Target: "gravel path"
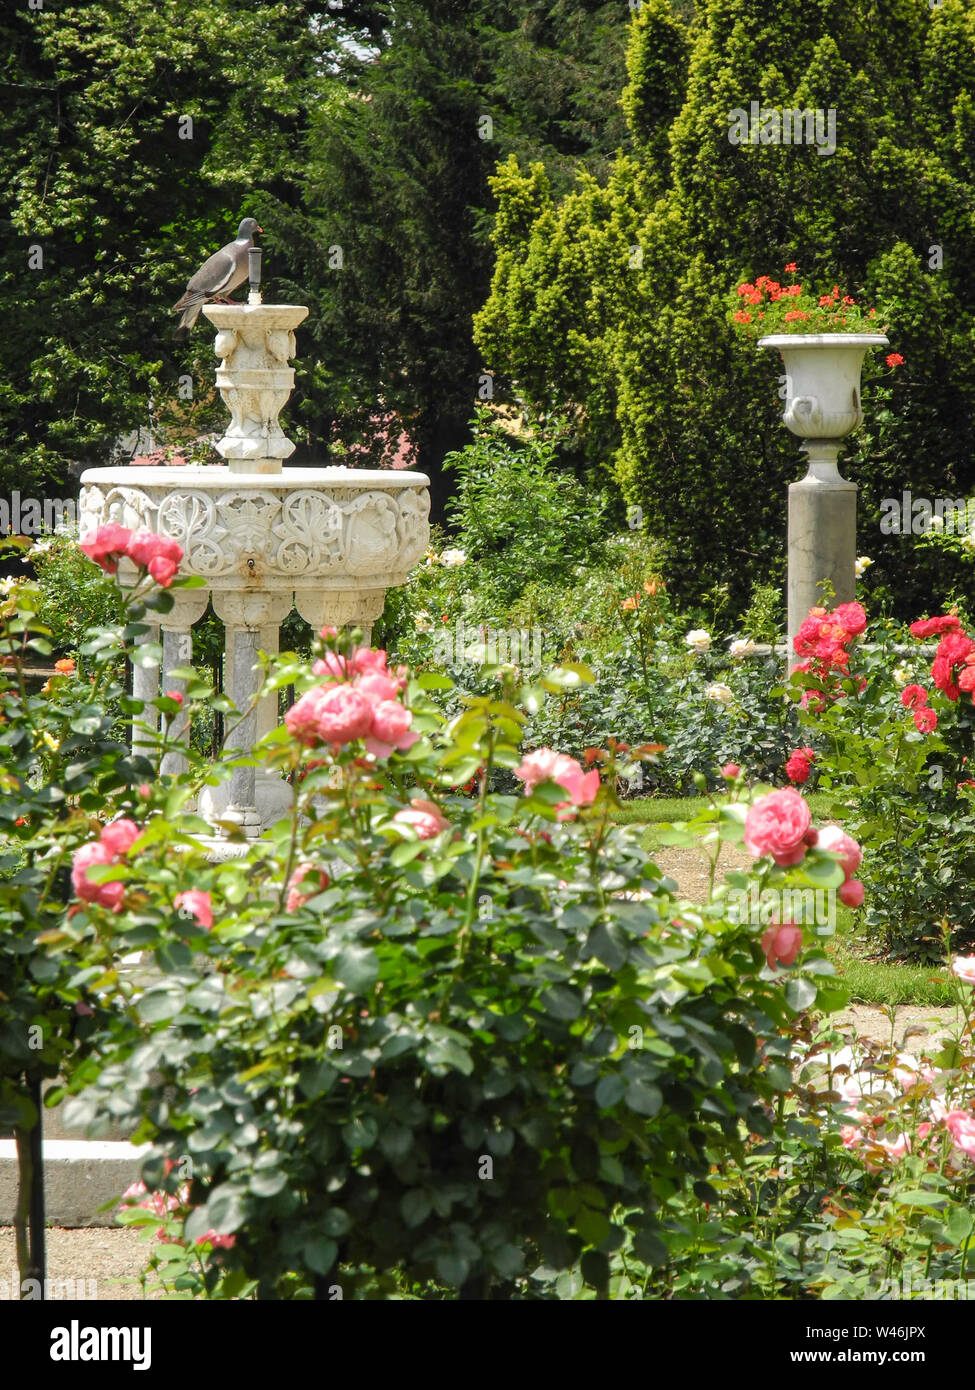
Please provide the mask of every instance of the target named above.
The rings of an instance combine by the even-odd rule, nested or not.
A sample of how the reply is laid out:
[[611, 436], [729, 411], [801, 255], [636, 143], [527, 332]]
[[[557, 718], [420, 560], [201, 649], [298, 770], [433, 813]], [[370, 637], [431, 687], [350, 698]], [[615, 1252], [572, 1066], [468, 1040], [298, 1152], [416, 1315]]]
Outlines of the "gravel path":
[[[99, 1301], [120, 1301], [141, 1300], [143, 1296], [139, 1278], [145, 1265], [150, 1245], [132, 1228], [109, 1229], [99, 1228], [65, 1230], [53, 1228], [47, 1231], [47, 1272], [50, 1299], [95, 1299]], [[13, 1227], [3, 1225], [0, 1229], [0, 1300], [14, 1297], [19, 1282]]]

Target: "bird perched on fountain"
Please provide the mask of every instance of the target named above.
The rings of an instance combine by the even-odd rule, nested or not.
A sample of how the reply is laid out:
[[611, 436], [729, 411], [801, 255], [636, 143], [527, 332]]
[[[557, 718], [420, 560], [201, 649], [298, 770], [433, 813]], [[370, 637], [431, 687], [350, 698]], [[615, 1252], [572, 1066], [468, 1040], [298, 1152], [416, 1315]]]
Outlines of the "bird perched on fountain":
[[254, 218], [248, 217], [241, 221], [236, 238], [211, 256], [189, 280], [185, 293], [173, 307], [173, 312], [182, 311], [182, 316], [173, 336], [177, 342], [187, 337], [198, 319], [202, 305], [207, 301], [231, 302], [227, 297], [248, 278], [248, 254], [254, 243], [254, 233], [261, 233], [262, 229]]

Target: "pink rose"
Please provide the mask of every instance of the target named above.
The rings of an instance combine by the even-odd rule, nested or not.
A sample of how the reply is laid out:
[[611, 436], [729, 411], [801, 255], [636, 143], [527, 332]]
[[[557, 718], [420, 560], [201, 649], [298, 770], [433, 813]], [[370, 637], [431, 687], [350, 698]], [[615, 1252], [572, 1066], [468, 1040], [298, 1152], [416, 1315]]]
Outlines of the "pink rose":
[[741, 770], [740, 766], [730, 761], [721, 768], [721, 777], [729, 781], [737, 779], [740, 776]]
[[176, 908], [183, 913], [189, 913], [205, 930], [210, 930], [213, 925], [213, 917], [210, 894], [205, 891], [192, 889], [178, 893], [174, 899]]
[[894, 1159], [902, 1158], [911, 1151], [910, 1137], [902, 1131], [894, 1140], [879, 1139], [879, 1146], [885, 1150], [888, 1157]]
[[863, 1142], [863, 1130], [852, 1126], [843, 1126], [840, 1131], [843, 1145], [844, 1148], [851, 1151], [860, 1146]]
[[862, 850], [858, 843], [837, 826], [831, 825], [823, 828], [819, 833], [817, 848], [841, 855], [841, 866], [847, 879], [853, 878], [862, 861]]
[[376, 703], [396, 701], [400, 693], [400, 685], [388, 675], [378, 671], [366, 671], [364, 674], [357, 676], [354, 682], [354, 688], [358, 689], [368, 698]]
[[805, 836], [810, 827], [811, 817], [808, 805], [800, 794], [790, 787], [761, 797], [748, 810], [745, 827], [745, 843], [748, 850], [755, 858], [769, 854], [779, 866], [786, 867], [799, 863], [806, 853]]
[[968, 984], [975, 985], [975, 956], [958, 956], [953, 960], [951, 968], [956, 977]]
[[107, 573], [116, 574], [119, 558], [127, 553], [132, 534], [128, 529], [113, 523], [109, 523], [98, 527], [94, 533], [85, 536], [80, 543], [81, 550]]
[[854, 909], [860, 907], [864, 900], [864, 886], [862, 882], [856, 879], [848, 879], [840, 887], [837, 894], [840, 901], [849, 908]]
[[764, 933], [761, 943], [769, 968], [775, 970], [778, 963], [785, 966], [790, 966], [795, 962], [802, 945], [803, 935], [801, 927], [791, 924], [774, 924]]
[[850, 602], [838, 606], [832, 615], [833, 619], [841, 626], [848, 635], [853, 636], [860, 634], [865, 630], [867, 623], [865, 608], [859, 602]]
[[514, 775], [525, 784], [526, 792], [530, 794], [541, 781], [554, 780], [554, 770], [561, 756], [551, 749], [543, 748], [525, 754], [519, 767], [514, 770]]
[[179, 543], [167, 536], [143, 528], [132, 534], [126, 552], [136, 564], [147, 569], [154, 558], [164, 558], [177, 566], [183, 557], [183, 551]]
[[105, 826], [101, 833], [100, 842], [108, 851], [111, 858], [116, 858], [126, 855], [131, 845], [140, 837], [141, 829], [132, 821], [125, 818], [120, 818]]
[[182, 706], [184, 702], [184, 695], [179, 691], [174, 689], [165, 692], [166, 697], [176, 702], [180, 706]]
[[569, 794], [570, 802], [561, 804], [560, 809], [569, 805], [577, 806], [591, 804], [599, 790], [599, 771], [595, 768], [586, 774], [577, 760], [549, 749], [543, 748], [526, 754], [518, 768], [514, 769], [514, 775], [525, 783], [526, 792], [530, 794], [541, 781], [552, 781], [564, 788]]
[[945, 1113], [944, 1122], [952, 1136], [955, 1146], [963, 1151], [969, 1158], [975, 1158], [975, 1116], [961, 1110], [954, 1109]]
[[[302, 863], [297, 866], [289, 880], [286, 907], [287, 912], [295, 912], [305, 905], [310, 899], [327, 888], [330, 882], [328, 874], [311, 863]], [[300, 886], [309, 874], [315, 875], [313, 883], [309, 884], [303, 893]]]
[[214, 1248], [233, 1248], [236, 1238], [234, 1234], [219, 1234], [215, 1231], [211, 1229], [196, 1239], [195, 1244], [198, 1246], [205, 1244], [209, 1244]]
[[338, 745], [346, 744], [368, 736], [372, 728], [374, 711], [371, 702], [360, 692], [347, 684], [329, 684], [313, 688], [300, 697], [286, 714], [285, 722], [291, 733], [304, 743], [310, 745], [320, 741]]
[[408, 730], [412, 719], [412, 713], [395, 700], [383, 700], [375, 706], [371, 733], [365, 740], [367, 751], [378, 758], [387, 758], [394, 749], [404, 751], [417, 741], [419, 735]]
[[150, 577], [163, 588], [169, 588], [177, 572], [178, 567], [177, 563], [162, 556], [155, 556], [149, 562], [147, 567]]
[[416, 797], [411, 799], [410, 806], [399, 811], [392, 817], [394, 823], [411, 827], [420, 840], [428, 840], [440, 833], [449, 823], [435, 804], [425, 799]]
[[336, 652], [329, 651], [321, 658], [316, 659], [312, 667], [313, 674], [322, 676], [326, 676], [335, 681], [347, 681], [351, 674], [350, 664], [345, 657]]
[[74, 853], [72, 865], [72, 883], [76, 896], [82, 901], [96, 904], [116, 912], [120, 911], [124, 895], [124, 884], [115, 880], [95, 884], [87, 878], [88, 868], [113, 863], [113, 856], [109, 848], [101, 842], [94, 842], [83, 846]]

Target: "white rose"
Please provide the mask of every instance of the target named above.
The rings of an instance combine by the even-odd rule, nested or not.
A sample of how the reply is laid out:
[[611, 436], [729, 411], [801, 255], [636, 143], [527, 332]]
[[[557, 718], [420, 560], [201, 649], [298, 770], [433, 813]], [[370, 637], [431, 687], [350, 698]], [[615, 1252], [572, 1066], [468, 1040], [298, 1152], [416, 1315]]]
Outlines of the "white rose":
[[899, 665], [893, 669], [892, 675], [895, 682], [898, 686], [903, 687], [907, 685], [911, 678], [911, 673], [907, 667], [903, 665]]
[[457, 549], [449, 549], [442, 552], [440, 557], [440, 561], [444, 566], [453, 567], [463, 565], [466, 561], [466, 554], [463, 550]]
[[741, 659], [754, 655], [757, 650], [757, 645], [751, 638], [740, 638], [732, 641], [729, 648], [729, 653], [732, 658]]
[[862, 556], [856, 558], [855, 565], [855, 574], [857, 578], [861, 577], [865, 572], [867, 568], [873, 564], [872, 558], [866, 556]]
[[706, 653], [709, 649], [711, 644], [711, 635], [705, 630], [692, 630], [686, 635], [684, 640], [686, 645], [697, 653], [700, 654]]
[[707, 698], [721, 703], [726, 705], [734, 702], [734, 693], [727, 685], [720, 683], [714, 683], [707, 686], [705, 694]]

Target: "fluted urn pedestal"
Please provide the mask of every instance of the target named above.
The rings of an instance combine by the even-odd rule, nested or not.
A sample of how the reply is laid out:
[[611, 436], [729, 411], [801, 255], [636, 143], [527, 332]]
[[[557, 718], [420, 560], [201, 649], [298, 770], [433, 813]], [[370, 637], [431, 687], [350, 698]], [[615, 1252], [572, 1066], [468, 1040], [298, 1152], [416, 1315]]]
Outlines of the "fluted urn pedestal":
[[[293, 385], [294, 328], [308, 313], [303, 306], [206, 306], [203, 312], [217, 325], [218, 386], [232, 413], [231, 425], [217, 447], [228, 464], [202, 467], [118, 467], [87, 470], [82, 477], [79, 526], [83, 534], [108, 521], [171, 536], [185, 551], [179, 572], [203, 577], [207, 587], [176, 594], [175, 608], [161, 622], [164, 676], [161, 688], [157, 669], [136, 668], [133, 693], [144, 700], [180, 685], [165, 673], [189, 663], [192, 651], [191, 628], [211, 602], [226, 628], [225, 687], [241, 714], [252, 704], [260, 683], [259, 652], [277, 653], [279, 627], [294, 607], [316, 630], [323, 626], [360, 625], [367, 634], [381, 614], [387, 588], [402, 585], [429, 545], [429, 479], [421, 472], [327, 468], [283, 468], [294, 447], [281, 431], [277, 418]], [[236, 823], [251, 838], [286, 813], [292, 790], [278, 779], [253, 768], [235, 768], [230, 781], [205, 791], [199, 810], [208, 817]], [[250, 746], [279, 722], [275, 698], [266, 699], [230, 730], [227, 757]], [[169, 753], [163, 771], [179, 772], [186, 760]], [[134, 582], [136, 570], [126, 561], [120, 567], [121, 582]]]
[[822, 602], [822, 580], [830, 581], [838, 604], [855, 599], [856, 525], [856, 484], [841, 477], [836, 463], [845, 438], [864, 421], [860, 394], [862, 362], [868, 349], [888, 344], [887, 338], [879, 334], [816, 334], [774, 335], [759, 339], [758, 347], [778, 350], [782, 355], [786, 387], [786, 405], [782, 420], [790, 431], [800, 437], [809, 463], [806, 476], [789, 486], [788, 517], [788, 671], [795, 663], [793, 640], [811, 608]]

